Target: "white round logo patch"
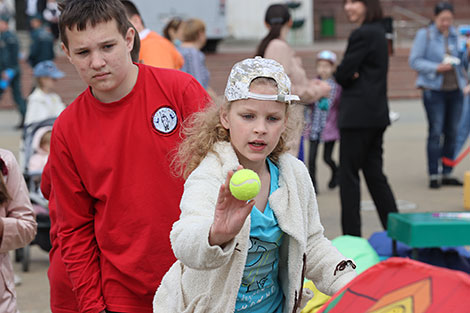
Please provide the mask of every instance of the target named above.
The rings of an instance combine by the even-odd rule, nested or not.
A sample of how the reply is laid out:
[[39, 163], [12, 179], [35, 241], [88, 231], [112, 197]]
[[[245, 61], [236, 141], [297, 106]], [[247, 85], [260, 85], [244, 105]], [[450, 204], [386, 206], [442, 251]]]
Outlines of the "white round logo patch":
[[168, 107], [162, 107], [155, 112], [152, 119], [154, 128], [158, 131], [164, 134], [168, 134], [174, 131], [177, 126], [178, 122], [178, 118], [176, 112], [172, 108]]

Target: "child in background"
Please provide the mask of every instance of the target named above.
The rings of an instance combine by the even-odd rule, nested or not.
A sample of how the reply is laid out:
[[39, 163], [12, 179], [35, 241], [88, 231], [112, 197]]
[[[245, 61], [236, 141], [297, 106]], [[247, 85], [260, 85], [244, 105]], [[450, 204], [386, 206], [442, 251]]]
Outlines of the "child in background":
[[13, 268], [8, 252], [28, 245], [34, 238], [37, 228], [35, 217], [29, 197], [27, 186], [14, 156], [10, 151], [0, 149], [0, 240], [1, 244], [0, 257], [0, 266], [2, 273], [0, 276], [0, 312], [5, 313], [17, 313], [16, 295]]
[[182, 19], [177, 17], [174, 17], [168, 22], [163, 30], [163, 34], [165, 38], [172, 42], [178, 48], [181, 44], [181, 40], [182, 36], [181, 31], [182, 31], [182, 27], [181, 27], [183, 23]]
[[[322, 292], [332, 295], [355, 277], [354, 264], [340, 253], [323, 234], [315, 194], [305, 164], [287, 152], [286, 141], [294, 121], [288, 122], [292, 108], [290, 102], [300, 98], [290, 94], [290, 81], [280, 64], [273, 60], [257, 57], [239, 62], [232, 68], [225, 91], [226, 101], [221, 105], [211, 105], [204, 111], [193, 115], [192, 122], [184, 132], [186, 136], [179, 148], [175, 165], [186, 180], [181, 204], [181, 217], [173, 226], [170, 237], [174, 253], [178, 260], [165, 275], [154, 299], [154, 312], [266, 312], [297, 312], [309, 299], [300, 288], [305, 278], [311, 279]], [[254, 200], [240, 201], [233, 197], [228, 186], [234, 170], [246, 168], [256, 171], [261, 181], [261, 190]]]
[[309, 172], [316, 192], [318, 193], [316, 177], [316, 159], [318, 148], [320, 142], [324, 142], [324, 150], [323, 159], [331, 170], [331, 177], [328, 186], [331, 190], [338, 185], [338, 167], [332, 157], [335, 142], [339, 139], [339, 130], [337, 124], [338, 107], [341, 94], [341, 88], [335, 81], [333, 77], [336, 61], [336, 54], [328, 50], [324, 50], [317, 54], [316, 69], [319, 78], [329, 84], [331, 88], [329, 98], [323, 98], [311, 105], [306, 107], [305, 113], [306, 125], [304, 136], [309, 139], [310, 144], [309, 153]]
[[50, 118], [56, 117], [66, 108], [59, 95], [53, 92], [57, 80], [64, 77], [64, 73], [58, 69], [53, 61], [44, 61], [37, 64], [34, 68], [33, 73], [37, 80], [37, 86], [28, 98], [26, 115], [25, 120], [26, 125], [37, 122]]
[[184, 64], [181, 70], [192, 75], [207, 91], [209, 84], [210, 74], [205, 63], [205, 57], [201, 50], [206, 42], [205, 25], [203, 21], [198, 19], [190, 19], [183, 22], [182, 29], [182, 42], [178, 49], [184, 59]]
[[28, 167], [29, 172], [42, 172], [47, 162], [48, 157], [50, 152], [50, 143], [52, 131], [52, 127], [46, 126], [37, 130], [32, 141], [32, 145], [33, 145], [35, 153], [30, 157]]

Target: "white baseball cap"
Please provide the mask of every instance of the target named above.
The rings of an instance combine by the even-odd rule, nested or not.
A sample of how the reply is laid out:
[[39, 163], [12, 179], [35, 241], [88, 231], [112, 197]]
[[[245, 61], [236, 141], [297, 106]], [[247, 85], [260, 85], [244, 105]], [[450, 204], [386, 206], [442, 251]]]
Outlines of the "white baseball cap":
[[337, 58], [335, 53], [329, 50], [322, 50], [324, 51], [320, 51], [317, 55], [317, 60], [325, 60], [330, 62], [335, 65]]
[[[258, 57], [243, 60], [235, 64], [232, 69], [228, 79], [225, 91], [225, 96], [228, 102], [244, 99], [250, 99], [277, 101], [289, 103], [292, 101], [298, 101], [301, 99], [296, 95], [291, 95], [290, 93], [291, 83], [281, 64], [271, 59], [267, 59], [256, 56]], [[249, 91], [250, 84], [255, 79], [260, 77], [273, 78], [277, 84], [278, 94], [274, 95], [257, 94]]]

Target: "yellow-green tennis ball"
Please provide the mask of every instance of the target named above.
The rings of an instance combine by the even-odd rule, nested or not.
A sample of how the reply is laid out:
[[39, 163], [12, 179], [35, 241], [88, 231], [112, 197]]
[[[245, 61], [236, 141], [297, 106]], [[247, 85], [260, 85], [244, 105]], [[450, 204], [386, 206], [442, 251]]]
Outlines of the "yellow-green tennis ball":
[[235, 172], [230, 181], [230, 185], [229, 187], [231, 192], [234, 197], [240, 200], [246, 201], [254, 198], [259, 192], [261, 187], [261, 183], [259, 177], [256, 172], [249, 169], [242, 169]]

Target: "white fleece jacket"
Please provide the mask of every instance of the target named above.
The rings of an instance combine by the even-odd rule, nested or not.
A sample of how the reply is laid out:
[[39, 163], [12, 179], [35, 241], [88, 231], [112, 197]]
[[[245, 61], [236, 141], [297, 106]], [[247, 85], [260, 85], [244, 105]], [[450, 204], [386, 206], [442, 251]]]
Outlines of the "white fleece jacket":
[[[225, 313], [234, 312], [236, 297], [240, 286], [249, 246], [250, 217], [248, 217], [240, 233], [223, 249], [218, 246], [209, 246], [208, 238], [220, 185], [224, 183], [228, 171], [238, 168], [239, 162], [230, 143], [223, 142], [215, 145], [215, 153], [210, 153], [192, 173], [186, 181], [180, 206], [181, 210], [181, 217], [173, 226], [170, 237], [173, 250], [178, 260], [165, 275], [154, 297], [153, 307], [155, 313]], [[351, 265], [335, 272], [337, 265], [345, 258], [323, 234], [315, 193], [307, 169], [303, 163], [291, 155], [286, 153], [279, 158], [279, 188], [269, 196], [269, 202], [285, 235], [280, 251], [279, 270], [280, 283], [285, 297], [284, 313], [300, 311], [301, 305], [303, 278], [311, 279], [319, 290], [329, 295], [333, 295], [357, 275]]]

